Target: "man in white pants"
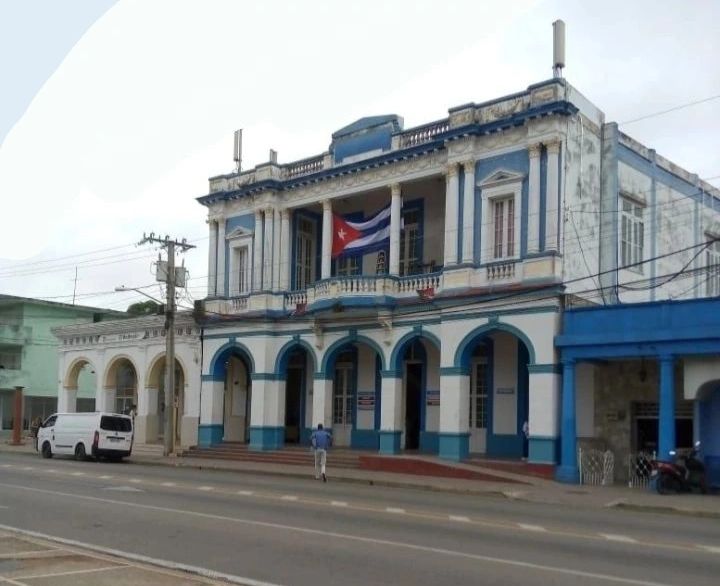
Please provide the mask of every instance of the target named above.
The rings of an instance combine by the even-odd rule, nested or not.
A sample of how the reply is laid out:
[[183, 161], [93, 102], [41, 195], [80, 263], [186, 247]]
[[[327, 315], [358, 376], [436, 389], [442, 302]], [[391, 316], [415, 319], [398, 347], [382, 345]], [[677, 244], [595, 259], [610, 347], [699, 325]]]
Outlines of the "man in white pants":
[[327, 430], [323, 429], [321, 422], [311, 436], [311, 442], [314, 452], [315, 478], [318, 479], [322, 476], [323, 482], [327, 482], [326, 471], [326, 467], [327, 451], [332, 444], [332, 436]]

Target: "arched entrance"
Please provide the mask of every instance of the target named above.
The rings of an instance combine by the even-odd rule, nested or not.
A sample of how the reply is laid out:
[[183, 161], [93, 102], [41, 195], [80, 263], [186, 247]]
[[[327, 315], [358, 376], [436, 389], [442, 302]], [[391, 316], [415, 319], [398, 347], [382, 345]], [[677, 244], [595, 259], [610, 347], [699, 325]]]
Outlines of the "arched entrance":
[[437, 453], [438, 447], [439, 414], [440, 402], [440, 352], [439, 341], [419, 333], [411, 333], [400, 340], [393, 353], [391, 365], [402, 379], [401, 421], [403, 425], [400, 440], [400, 449]]
[[[96, 408], [96, 393], [98, 376], [94, 365], [87, 358], [79, 358], [74, 361], [69, 368], [63, 381], [63, 389], [57, 407], [57, 412], [94, 412]], [[31, 417], [37, 417], [40, 413], [33, 413]]]
[[117, 357], [108, 367], [104, 385], [105, 393], [105, 398], [103, 410], [117, 413], [128, 414], [134, 409], [137, 411], [138, 398], [137, 391], [137, 384], [138, 378], [136, 368], [130, 359], [126, 357]]
[[309, 392], [313, 387], [313, 376], [316, 366], [315, 354], [311, 347], [303, 342], [298, 341], [289, 343], [280, 350], [276, 366], [276, 374], [280, 381], [284, 381], [284, 440], [286, 444], [308, 444], [312, 426], [312, 399]]
[[[155, 360], [149, 372], [146, 387], [148, 395], [148, 429], [157, 429], [155, 434], [148, 433], [148, 439], [154, 435], [159, 439], [164, 438], [166, 423], [166, 400], [165, 396], [166, 380], [166, 360], [164, 354]], [[175, 431], [175, 442], [181, 442], [182, 417], [184, 413], [185, 393], [184, 393], [186, 381], [185, 373], [180, 362], [176, 358], [174, 378], [175, 387], [173, 397], [172, 425]]]
[[224, 362], [225, 369], [223, 403], [223, 441], [247, 443], [249, 441], [250, 411], [252, 396], [252, 387], [249, 368], [245, 358], [240, 352], [230, 354]]
[[378, 433], [380, 426], [382, 356], [378, 347], [371, 340], [363, 339], [340, 340], [330, 347], [323, 361], [325, 376], [333, 383], [330, 395], [331, 403], [331, 419], [334, 445], [365, 449], [378, 449], [379, 444]]
[[527, 439], [523, 431], [524, 424], [529, 418], [529, 376], [528, 369], [531, 353], [523, 335], [508, 328], [480, 329], [467, 336], [459, 346], [456, 358], [463, 373], [467, 373], [467, 427], [469, 434], [469, 452], [498, 457], [527, 457]]

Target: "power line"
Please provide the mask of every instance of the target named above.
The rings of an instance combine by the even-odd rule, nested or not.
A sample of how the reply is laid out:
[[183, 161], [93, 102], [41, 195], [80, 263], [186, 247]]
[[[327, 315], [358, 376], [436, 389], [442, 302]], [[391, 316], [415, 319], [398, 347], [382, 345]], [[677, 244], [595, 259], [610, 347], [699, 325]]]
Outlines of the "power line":
[[719, 94], [698, 100], [681, 104], [670, 108], [633, 119], [618, 123], [621, 125], [628, 125], [643, 120], [655, 117], [693, 106], [712, 101], [720, 98], [720, 94]]

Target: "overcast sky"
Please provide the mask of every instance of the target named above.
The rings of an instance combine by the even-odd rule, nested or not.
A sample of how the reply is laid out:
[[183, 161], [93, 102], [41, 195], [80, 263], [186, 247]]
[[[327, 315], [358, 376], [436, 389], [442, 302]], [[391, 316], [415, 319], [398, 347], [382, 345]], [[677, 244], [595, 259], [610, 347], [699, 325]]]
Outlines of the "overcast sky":
[[[123, 309], [141, 296], [109, 292], [119, 285], [138, 287], [154, 283], [150, 265], [158, 250], [131, 246], [150, 230], [193, 241], [198, 247], [184, 256], [191, 275], [188, 301], [205, 296], [207, 265], [206, 211], [194, 198], [207, 193], [207, 177], [232, 170], [232, 133], [244, 127], [244, 168], [266, 161], [269, 147], [278, 150], [281, 163], [326, 151], [332, 132], [362, 116], [391, 113], [404, 116], [406, 128], [445, 116], [450, 106], [498, 97], [551, 77], [552, 21], [562, 17], [567, 25], [567, 79], [614, 120], [622, 122], [720, 93], [720, 1], [611, 1], [592, 3], [549, 1], [311, 0], [236, 1], [122, 0], [64, 1], [0, 0], [0, 198], [0, 293], [72, 302], [77, 267], [77, 303]], [[624, 126], [622, 130], [679, 164], [720, 186], [720, 99]], [[145, 291], [159, 297], [159, 286]]]

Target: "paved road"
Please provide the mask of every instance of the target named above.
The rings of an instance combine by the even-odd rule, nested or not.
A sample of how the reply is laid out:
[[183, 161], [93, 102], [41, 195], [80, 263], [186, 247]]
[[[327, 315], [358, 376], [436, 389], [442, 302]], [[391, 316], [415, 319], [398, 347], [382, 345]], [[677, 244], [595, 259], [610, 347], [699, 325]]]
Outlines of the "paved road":
[[720, 524], [717, 520], [611, 510], [604, 511], [532, 504], [493, 498], [362, 486], [306, 480], [125, 464], [105, 464], [56, 459], [50, 461], [27, 455], [0, 455], [0, 526], [15, 527], [118, 550], [209, 569], [270, 584], [431, 584], [574, 584], [647, 584], [715, 585], [720, 574]]

